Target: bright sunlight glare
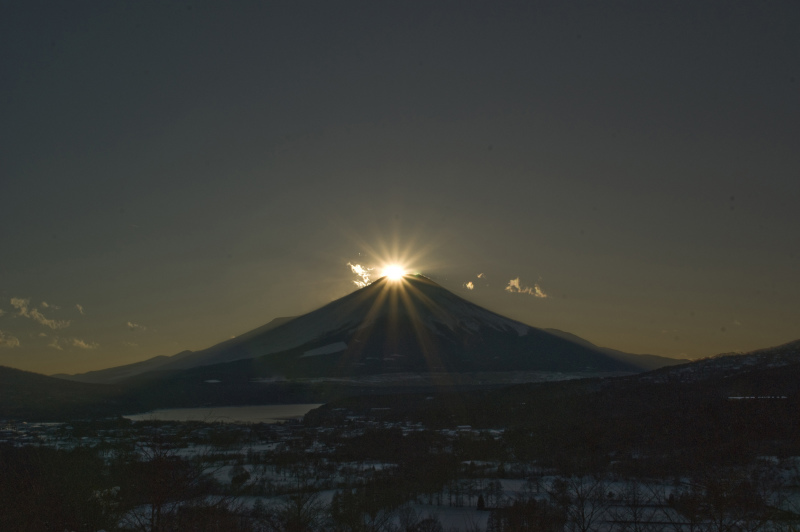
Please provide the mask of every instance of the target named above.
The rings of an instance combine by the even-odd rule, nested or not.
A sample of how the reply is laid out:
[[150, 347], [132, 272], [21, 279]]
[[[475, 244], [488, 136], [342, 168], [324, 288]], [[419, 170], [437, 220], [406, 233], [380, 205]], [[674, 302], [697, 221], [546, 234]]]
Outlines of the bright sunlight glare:
[[395, 281], [402, 279], [406, 273], [405, 269], [401, 266], [396, 264], [392, 264], [385, 267], [383, 270], [382, 274], [390, 280]]

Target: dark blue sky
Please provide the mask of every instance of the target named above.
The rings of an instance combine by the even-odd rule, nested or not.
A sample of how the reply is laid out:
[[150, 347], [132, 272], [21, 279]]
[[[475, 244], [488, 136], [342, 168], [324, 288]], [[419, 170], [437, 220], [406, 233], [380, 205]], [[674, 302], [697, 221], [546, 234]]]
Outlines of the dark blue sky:
[[[800, 5], [795, 2], [593, 2], [453, 2], [8, 2], [0, 6], [0, 132], [2, 144], [0, 191], [0, 364], [49, 373], [84, 371], [207, 346], [280, 317], [313, 309], [356, 288], [348, 263], [378, 266], [394, 248], [420, 271], [474, 302], [535, 326], [559, 328], [624, 351], [695, 357], [768, 346], [800, 338], [800, 34]], [[522, 288], [538, 286], [546, 298], [504, 290], [517, 277]]]

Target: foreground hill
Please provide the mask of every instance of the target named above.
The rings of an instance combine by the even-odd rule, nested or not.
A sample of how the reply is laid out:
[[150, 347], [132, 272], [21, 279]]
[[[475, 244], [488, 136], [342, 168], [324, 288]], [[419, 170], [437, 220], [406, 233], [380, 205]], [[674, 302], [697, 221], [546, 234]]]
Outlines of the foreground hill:
[[383, 278], [370, 285], [303, 316], [279, 319], [243, 335], [200, 351], [153, 359], [141, 363], [78, 375], [60, 377], [89, 382], [116, 382], [154, 371], [171, 375], [201, 367], [217, 369], [200, 371], [206, 380], [224, 381], [222, 377], [243, 371], [251, 378], [336, 378], [386, 374], [544, 371], [582, 373], [637, 372], [680, 362], [662, 357], [631, 355], [599, 347], [568, 333], [540, 329], [512, 320], [470, 303], [423, 276], [408, 276], [396, 283]]
[[642, 377], [644, 381], [657, 383], [666, 382], [696, 382], [716, 378], [729, 378], [740, 379], [744, 377], [767, 373], [780, 373], [781, 368], [789, 368], [800, 364], [800, 339], [782, 345], [757, 350], [746, 353], [727, 353], [701, 359], [691, 363], [686, 363], [667, 368], [660, 369]]

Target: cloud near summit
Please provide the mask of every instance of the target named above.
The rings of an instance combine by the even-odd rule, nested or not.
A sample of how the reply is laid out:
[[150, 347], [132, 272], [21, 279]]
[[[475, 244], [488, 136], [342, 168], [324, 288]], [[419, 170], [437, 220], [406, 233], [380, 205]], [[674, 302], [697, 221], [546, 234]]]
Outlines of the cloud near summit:
[[349, 262], [347, 264], [351, 269], [353, 274], [354, 274], [359, 278], [353, 281], [353, 283], [360, 288], [366, 287], [367, 285], [371, 284], [371, 273], [374, 268], [368, 268], [363, 266], [359, 264], [353, 264]]
[[541, 288], [538, 283], [534, 283], [533, 287], [525, 286], [520, 286], [520, 278], [518, 277], [514, 279], [511, 279], [505, 289], [507, 292], [515, 293], [528, 294], [538, 298], [547, 298], [548, 296]]

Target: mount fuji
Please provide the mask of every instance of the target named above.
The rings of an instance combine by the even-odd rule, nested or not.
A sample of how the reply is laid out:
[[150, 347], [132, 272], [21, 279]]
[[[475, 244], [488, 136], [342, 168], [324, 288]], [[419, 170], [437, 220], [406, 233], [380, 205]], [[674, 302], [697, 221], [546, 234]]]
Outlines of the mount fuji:
[[280, 318], [250, 332], [200, 351], [185, 351], [171, 357], [158, 357], [134, 364], [76, 375], [57, 375], [62, 378], [85, 382], [105, 383], [188, 374], [212, 383], [220, 382], [234, 374], [249, 380], [322, 379], [361, 378], [366, 376], [411, 374], [462, 374], [480, 372], [555, 372], [584, 374], [634, 373], [686, 361], [648, 355], [633, 355], [599, 347], [576, 336], [554, 330], [539, 329], [502, 316], [469, 302], [422, 275], [408, 275], [397, 281], [381, 278], [369, 285], [307, 314], [292, 318]]

